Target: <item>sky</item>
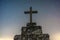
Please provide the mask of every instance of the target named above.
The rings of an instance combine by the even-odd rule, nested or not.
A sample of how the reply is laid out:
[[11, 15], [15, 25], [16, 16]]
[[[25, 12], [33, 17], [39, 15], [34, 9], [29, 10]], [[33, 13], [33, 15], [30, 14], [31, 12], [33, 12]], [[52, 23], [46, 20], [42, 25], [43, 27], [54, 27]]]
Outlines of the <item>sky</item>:
[[27, 14], [28, 15], [24, 14], [24, 11], [28, 11], [30, 7], [31, 5], [33, 10], [37, 10], [39, 12], [37, 14], [33, 14], [33, 22], [34, 22], [38, 23], [36, 24], [42, 26], [42, 29], [43, 33], [48, 33], [50, 36], [50, 40], [60, 40], [60, 1], [58, 0], [0, 0], [0, 40], [13, 40], [14, 36], [17, 35], [21, 34], [21, 27], [26, 26], [26, 25], [29, 21], [29, 15]]

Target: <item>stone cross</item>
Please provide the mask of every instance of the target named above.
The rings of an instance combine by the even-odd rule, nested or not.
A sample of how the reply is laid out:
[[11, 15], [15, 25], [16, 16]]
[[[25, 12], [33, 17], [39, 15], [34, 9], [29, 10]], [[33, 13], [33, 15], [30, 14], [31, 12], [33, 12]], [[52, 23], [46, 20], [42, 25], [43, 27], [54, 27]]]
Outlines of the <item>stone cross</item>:
[[32, 11], [32, 7], [30, 7], [30, 11], [24, 11], [25, 14], [30, 14], [30, 25], [32, 25], [32, 15], [33, 13], [37, 13], [37, 11]]

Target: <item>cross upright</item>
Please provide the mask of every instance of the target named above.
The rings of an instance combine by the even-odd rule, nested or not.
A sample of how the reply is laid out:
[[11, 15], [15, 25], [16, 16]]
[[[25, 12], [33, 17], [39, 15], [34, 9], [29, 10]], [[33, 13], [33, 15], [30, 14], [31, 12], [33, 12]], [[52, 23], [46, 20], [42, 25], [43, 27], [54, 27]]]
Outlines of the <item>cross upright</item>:
[[33, 13], [37, 13], [37, 11], [32, 11], [32, 7], [30, 7], [30, 11], [24, 11], [25, 14], [30, 14], [30, 25], [32, 25], [32, 15]]

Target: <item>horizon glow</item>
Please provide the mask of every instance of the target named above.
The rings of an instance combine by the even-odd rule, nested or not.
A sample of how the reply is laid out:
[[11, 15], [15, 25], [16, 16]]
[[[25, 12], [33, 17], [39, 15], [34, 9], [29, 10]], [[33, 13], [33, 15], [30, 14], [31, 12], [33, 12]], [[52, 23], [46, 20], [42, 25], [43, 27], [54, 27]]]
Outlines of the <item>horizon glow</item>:
[[26, 23], [30, 22], [29, 21], [29, 15], [25, 15], [24, 12], [24, 11], [28, 11], [30, 6], [32, 6], [33, 11], [34, 10], [37, 10], [39, 12], [37, 14], [33, 14], [33, 22], [34, 22], [38, 23], [36, 24], [42, 26], [42, 29], [43, 33], [48, 33], [50, 36], [50, 40], [60, 40], [60, 1], [56, 0], [55, 1], [53, 0], [45, 0], [47, 1], [41, 0], [32, 0], [31, 3], [29, 1], [31, 0], [0, 0], [0, 5], [1, 3], [0, 8], [0, 40], [13, 40], [14, 36], [14, 35], [18, 35], [21, 34], [21, 27], [26, 26]]

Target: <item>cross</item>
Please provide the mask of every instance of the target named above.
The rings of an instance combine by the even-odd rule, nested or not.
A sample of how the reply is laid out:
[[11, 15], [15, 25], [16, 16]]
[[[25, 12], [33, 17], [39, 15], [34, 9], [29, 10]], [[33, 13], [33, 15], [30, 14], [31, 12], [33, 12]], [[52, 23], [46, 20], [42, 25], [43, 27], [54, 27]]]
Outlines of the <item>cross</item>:
[[32, 15], [33, 13], [37, 13], [37, 11], [32, 11], [32, 7], [30, 7], [30, 11], [24, 11], [25, 14], [30, 14], [30, 25], [32, 25]]

